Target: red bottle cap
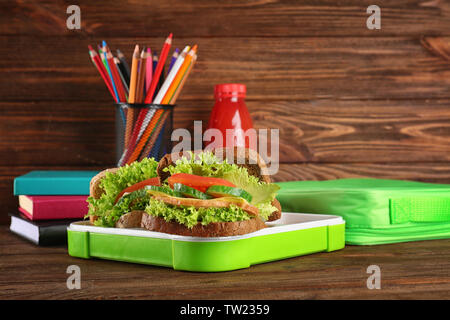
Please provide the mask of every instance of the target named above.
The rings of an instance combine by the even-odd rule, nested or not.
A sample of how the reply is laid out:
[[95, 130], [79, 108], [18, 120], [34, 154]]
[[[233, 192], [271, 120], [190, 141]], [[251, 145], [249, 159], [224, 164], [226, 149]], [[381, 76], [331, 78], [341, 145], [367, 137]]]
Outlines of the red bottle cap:
[[227, 83], [225, 84], [221, 84], [215, 85], [214, 91], [214, 95], [216, 99], [220, 97], [234, 97], [245, 98], [246, 94], [246, 86], [243, 84], [231, 83]]

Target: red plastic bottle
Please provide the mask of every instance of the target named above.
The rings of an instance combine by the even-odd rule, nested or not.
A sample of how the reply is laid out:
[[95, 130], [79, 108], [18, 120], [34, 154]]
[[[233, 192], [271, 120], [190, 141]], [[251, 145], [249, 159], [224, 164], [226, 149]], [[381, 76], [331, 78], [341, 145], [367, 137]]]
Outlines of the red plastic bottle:
[[[216, 101], [209, 120], [208, 129], [218, 129], [222, 134], [222, 146], [230, 147], [237, 146], [256, 149], [256, 135], [253, 130], [246, 131], [253, 128], [252, 120], [245, 103], [246, 91], [246, 86], [242, 84], [226, 83], [228, 84], [220, 84], [215, 86], [214, 95]], [[220, 142], [216, 141], [211, 142], [215, 143], [214, 147], [220, 147]], [[252, 140], [248, 137], [252, 135]], [[228, 130], [228, 140], [227, 137], [227, 128]]]

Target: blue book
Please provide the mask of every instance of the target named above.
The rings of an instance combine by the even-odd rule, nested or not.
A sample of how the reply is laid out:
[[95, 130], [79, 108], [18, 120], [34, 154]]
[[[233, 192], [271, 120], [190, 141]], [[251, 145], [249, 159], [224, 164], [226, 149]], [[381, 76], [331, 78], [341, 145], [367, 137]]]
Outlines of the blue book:
[[32, 171], [24, 175], [18, 177], [14, 179], [14, 195], [89, 195], [90, 180], [100, 171]]

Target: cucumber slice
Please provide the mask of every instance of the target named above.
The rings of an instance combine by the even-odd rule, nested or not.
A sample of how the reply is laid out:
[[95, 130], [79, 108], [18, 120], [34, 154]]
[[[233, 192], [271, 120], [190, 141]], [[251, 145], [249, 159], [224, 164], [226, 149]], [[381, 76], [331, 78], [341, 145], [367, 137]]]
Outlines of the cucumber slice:
[[157, 186], [149, 185], [144, 188], [151, 193], [155, 194], [156, 193], [161, 193], [172, 196], [177, 197], [181, 197], [183, 196], [182, 193], [173, 190], [168, 186]]
[[147, 194], [146, 190], [142, 189], [138, 189], [140, 190], [132, 191], [134, 192], [124, 194], [115, 205], [117, 206], [121, 206], [123, 202], [127, 199], [130, 199], [130, 203], [138, 199], [143, 198], [148, 195]]
[[183, 196], [193, 198], [205, 200], [210, 199], [212, 197], [198, 190], [182, 184], [180, 183], [175, 183], [173, 187], [174, 191], [182, 194]]
[[217, 185], [216, 185], [209, 187], [206, 192], [207, 194], [217, 198], [220, 197], [229, 197], [229, 196], [242, 198], [246, 200], [250, 203], [252, 201], [252, 197], [249, 193], [242, 189], [233, 187]]

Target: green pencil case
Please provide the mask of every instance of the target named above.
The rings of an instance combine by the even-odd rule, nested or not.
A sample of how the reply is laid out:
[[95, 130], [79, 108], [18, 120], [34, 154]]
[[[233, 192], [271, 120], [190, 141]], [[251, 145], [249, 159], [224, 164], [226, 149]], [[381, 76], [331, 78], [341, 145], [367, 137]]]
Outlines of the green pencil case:
[[450, 238], [450, 185], [415, 182], [398, 180], [365, 179], [342, 179], [323, 181], [296, 181], [276, 183], [281, 187], [277, 196], [284, 210], [292, 212], [301, 212], [319, 214], [325, 213], [341, 216], [346, 221], [345, 244], [360, 245], [370, 245], [435, 239]]
[[266, 228], [245, 235], [224, 237], [208, 238], [175, 235], [150, 231], [141, 228], [129, 229], [96, 227], [85, 221], [72, 223], [67, 230], [69, 255], [81, 258], [97, 258], [168, 267], [178, 270], [205, 272], [226, 271], [250, 267], [252, 265], [324, 251], [328, 252], [345, 248], [345, 222], [341, 217], [328, 215], [319, 215], [288, 213], [283, 213], [281, 219], [266, 223]]

